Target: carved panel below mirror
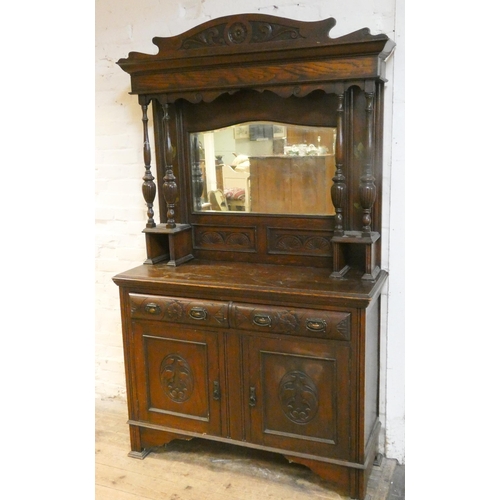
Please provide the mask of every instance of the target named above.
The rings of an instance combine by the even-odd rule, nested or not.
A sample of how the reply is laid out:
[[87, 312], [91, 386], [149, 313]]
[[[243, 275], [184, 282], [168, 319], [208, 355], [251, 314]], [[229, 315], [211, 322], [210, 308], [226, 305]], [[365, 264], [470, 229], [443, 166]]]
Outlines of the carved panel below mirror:
[[330, 191], [335, 170], [335, 151], [336, 129], [331, 127], [317, 127], [293, 125], [275, 122], [261, 121], [242, 123], [228, 127], [191, 134], [193, 198], [193, 209], [198, 212], [232, 212], [282, 214], [333, 215], [334, 211]]

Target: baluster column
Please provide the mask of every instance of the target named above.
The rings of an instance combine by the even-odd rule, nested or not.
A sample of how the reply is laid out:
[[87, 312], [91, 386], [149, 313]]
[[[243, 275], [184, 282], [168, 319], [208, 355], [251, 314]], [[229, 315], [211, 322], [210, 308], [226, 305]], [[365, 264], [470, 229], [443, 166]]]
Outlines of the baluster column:
[[140, 96], [140, 103], [142, 108], [143, 136], [143, 152], [145, 167], [145, 174], [143, 177], [142, 193], [147, 206], [147, 212], [148, 220], [146, 226], [148, 228], [152, 228], [156, 227], [154, 216], [153, 204], [156, 196], [156, 186], [154, 182], [154, 177], [151, 172], [151, 152], [148, 129], [148, 107], [151, 100]]
[[372, 213], [372, 209], [376, 196], [375, 178], [373, 174], [373, 140], [374, 118], [374, 89], [365, 90], [366, 104], [366, 144], [363, 171], [360, 180], [359, 192], [360, 194], [360, 204], [363, 209], [362, 222], [362, 236], [371, 236]]
[[192, 145], [192, 154], [193, 158], [192, 173], [192, 177], [195, 211], [201, 211], [202, 209], [201, 198], [203, 193], [204, 185], [202, 173], [200, 166], [200, 144], [198, 138], [198, 134], [193, 134]]
[[177, 198], [178, 190], [175, 176], [173, 172], [173, 151], [170, 134], [169, 125], [169, 121], [168, 102], [163, 105], [163, 121], [164, 139], [165, 175], [163, 179], [163, 193], [167, 206], [167, 215], [166, 228], [176, 228], [175, 217], [175, 203]]
[[345, 205], [346, 191], [345, 176], [343, 172], [344, 160], [344, 90], [338, 95], [337, 118], [337, 125], [336, 138], [335, 153], [336, 171], [334, 177], [332, 178], [333, 184], [331, 188], [331, 194], [332, 202], [335, 208], [335, 217], [334, 236], [344, 236], [344, 224], [343, 213]]

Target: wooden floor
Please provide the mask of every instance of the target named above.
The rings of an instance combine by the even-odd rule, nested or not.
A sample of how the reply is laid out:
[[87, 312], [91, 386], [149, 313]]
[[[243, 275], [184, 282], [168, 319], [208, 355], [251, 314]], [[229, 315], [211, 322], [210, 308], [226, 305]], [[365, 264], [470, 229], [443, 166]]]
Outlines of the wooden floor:
[[[349, 498], [338, 495], [332, 486], [301, 465], [291, 464], [280, 455], [204, 440], [174, 441], [166, 447], [155, 449], [143, 460], [128, 457], [129, 439], [126, 403], [119, 400], [106, 401], [96, 400], [95, 486], [96, 500], [290, 500], [322, 499], [345, 500]], [[397, 461], [383, 459], [380, 465], [374, 467], [369, 482], [366, 500], [404, 500], [404, 468], [397, 467]]]

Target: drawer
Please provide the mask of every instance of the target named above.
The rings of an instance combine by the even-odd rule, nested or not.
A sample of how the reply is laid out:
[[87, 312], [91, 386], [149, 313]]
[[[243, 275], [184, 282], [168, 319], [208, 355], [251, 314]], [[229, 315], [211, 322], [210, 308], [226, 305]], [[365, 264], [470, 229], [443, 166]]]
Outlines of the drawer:
[[130, 293], [130, 299], [131, 317], [135, 319], [145, 319], [212, 327], [229, 327], [228, 314], [229, 303], [221, 301], [213, 301], [190, 299], [174, 297], [149, 295], [138, 294]]
[[350, 340], [351, 313], [347, 312], [325, 311], [297, 308], [287, 308], [259, 306], [247, 304], [232, 304], [230, 319], [231, 327], [246, 330], [321, 338], [341, 340]]

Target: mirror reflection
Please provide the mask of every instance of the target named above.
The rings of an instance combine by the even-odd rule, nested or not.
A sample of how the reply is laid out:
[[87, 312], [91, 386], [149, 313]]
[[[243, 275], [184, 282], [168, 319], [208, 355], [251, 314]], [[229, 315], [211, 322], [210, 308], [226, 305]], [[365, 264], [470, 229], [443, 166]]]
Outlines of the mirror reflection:
[[193, 205], [195, 211], [240, 212], [288, 214], [334, 215], [330, 192], [335, 169], [335, 128], [301, 126], [271, 122], [248, 122], [220, 129], [191, 134], [193, 166], [192, 177], [194, 198]]

